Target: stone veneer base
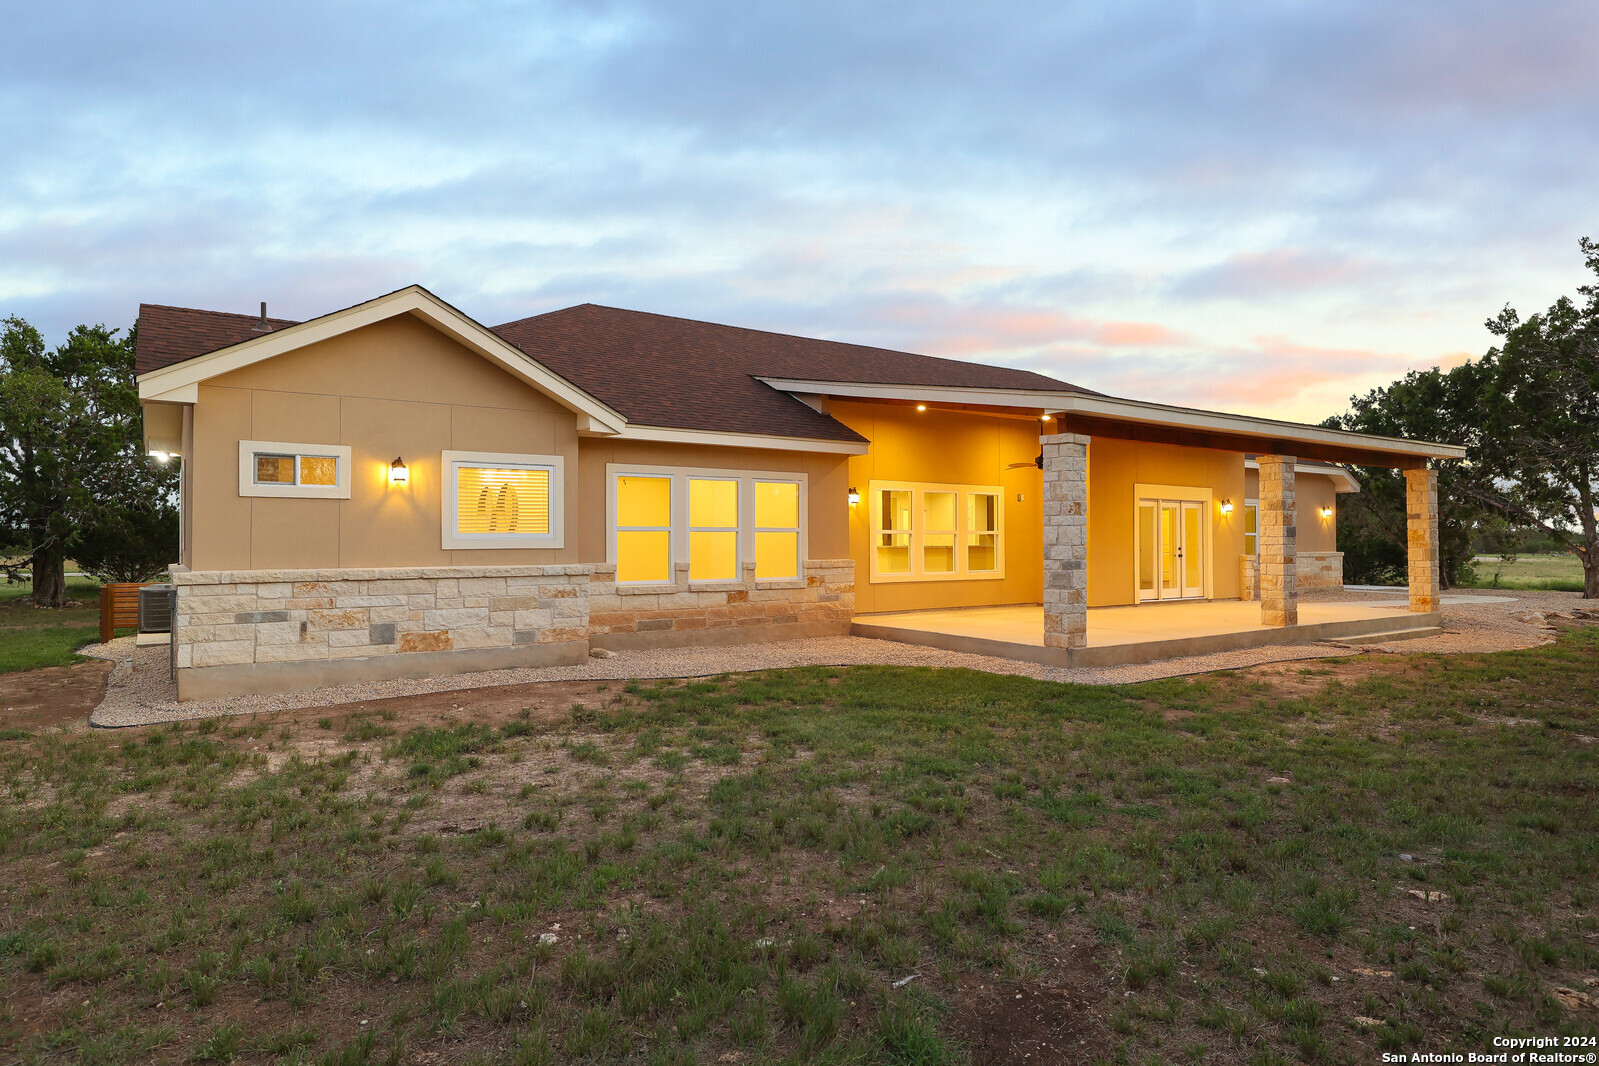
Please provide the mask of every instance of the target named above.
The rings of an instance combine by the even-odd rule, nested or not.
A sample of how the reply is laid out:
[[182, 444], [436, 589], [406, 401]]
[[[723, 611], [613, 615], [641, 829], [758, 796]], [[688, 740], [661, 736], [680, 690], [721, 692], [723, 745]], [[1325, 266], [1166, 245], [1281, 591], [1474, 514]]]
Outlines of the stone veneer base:
[[235, 696], [294, 692], [352, 683], [426, 677], [503, 669], [577, 665], [588, 661], [589, 649], [586, 640], [496, 648], [437, 651], [375, 657], [245, 664], [177, 670], [178, 697], [180, 701], [213, 699]]
[[711, 629], [669, 630], [625, 633], [591, 634], [589, 644], [593, 647], [616, 651], [665, 649], [688, 647], [720, 646], [849, 635], [851, 623], [848, 617], [832, 621], [773, 623]]

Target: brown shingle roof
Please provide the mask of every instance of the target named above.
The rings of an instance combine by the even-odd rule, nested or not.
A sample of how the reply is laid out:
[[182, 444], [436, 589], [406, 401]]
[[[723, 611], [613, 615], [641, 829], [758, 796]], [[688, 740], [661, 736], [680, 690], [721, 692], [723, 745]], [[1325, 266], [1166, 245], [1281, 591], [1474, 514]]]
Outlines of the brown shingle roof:
[[[1032, 390], [1081, 394], [1089, 391], [1032, 372], [587, 304], [496, 326], [493, 331], [530, 357], [640, 426], [848, 441], [864, 440], [850, 428], [756, 379], [765, 377], [891, 385]], [[141, 304], [136, 368], [142, 374], [258, 337], [256, 316]], [[297, 324], [288, 320], [268, 319], [274, 330]]]
[[[136, 360], [136, 372], [141, 374], [227, 347], [263, 335], [255, 327], [261, 322], [258, 315], [226, 313], [141, 303], [138, 321]], [[268, 318], [267, 323], [274, 330], [297, 324], [293, 321]]]
[[586, 304], [494, 327], [494, 331], [532, 357], [636, 423], [648, 426], [859, 441], [857, 434], [799, 401], [756, 380], [763, 377], [894, 385], [1013, 389], [1082, 393], [1088, 391], [1032, 372]]

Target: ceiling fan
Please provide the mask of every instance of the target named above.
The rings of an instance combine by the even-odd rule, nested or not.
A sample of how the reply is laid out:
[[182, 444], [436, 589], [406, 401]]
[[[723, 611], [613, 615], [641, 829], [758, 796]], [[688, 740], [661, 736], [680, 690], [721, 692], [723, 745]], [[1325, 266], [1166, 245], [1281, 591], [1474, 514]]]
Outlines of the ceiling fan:
[[1043, 469], [1043, 456], [1041, 452], [1032, 462], [1020, 462], [1008, 464], [1007, 469], [1025, 468], [1031, 466], [1041, 470]]

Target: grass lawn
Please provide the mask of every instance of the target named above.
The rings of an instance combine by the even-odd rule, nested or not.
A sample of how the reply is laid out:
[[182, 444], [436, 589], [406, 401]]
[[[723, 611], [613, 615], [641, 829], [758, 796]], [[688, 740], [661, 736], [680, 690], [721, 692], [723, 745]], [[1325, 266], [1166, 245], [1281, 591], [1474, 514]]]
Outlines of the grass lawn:
[[1477, 556], [1473, 564], [1477, 579], [1463, 587], [1583, 592], [1583, 569], [1580, 561], [1574, 554], [1519, 555], [1512, 563], [1493, 555]]
[[1599, 907], [1599, 627], [1532, 651], [1475, 657], [1371, 656], [1119, 688], [1074, 687], [970, 672], [903, 668], [803, 669], [691, 682], [596, 685], [565, 714], [489, 716], [464, 692], [453, 718], [408, 723], [404, 702], [117, 732], [14, 734], [0, 744], [0, 1048], [15, 1062], [858, 1063], [1375, 1063], [1383, 1051], [1488, 1051], [1495, 1034], [1598, 1035]]
[[74, 651], [84, 644], [98, 641], [98, 582], [90, 578], [69, 576], [66, 583], [69, 599], [81, 601], [84, 606], [57, 610], [37, 608], [23, 601], [32, 594], [30, 583], [0, 584], [0, 673], [66, 665], [85, 660]]

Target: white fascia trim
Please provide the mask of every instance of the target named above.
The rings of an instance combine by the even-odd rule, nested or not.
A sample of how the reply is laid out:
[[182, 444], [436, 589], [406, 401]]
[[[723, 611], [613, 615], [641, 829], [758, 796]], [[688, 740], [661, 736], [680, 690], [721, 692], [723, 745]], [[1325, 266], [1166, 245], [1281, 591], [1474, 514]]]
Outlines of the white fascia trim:
[[865, 455], [871, 445], [865, 442], [830, 441], [776, 436], [641, 426], [630, 424], [619, 433], [607, 439], [690, 444], [772, 450], [825, 453], [851, 455]]
[[406, 313], [413, 313], [455, 340], [491, 361], [586, 419], [595, 432], [618, 433], [627, 423], [623, 416], [538, 363], [528, 355], [419, 286], [412, 286], [353, 307], [276, 331], [139, 376], [140, 399], [184, 403], [196, 403], [198, 383], [312, 344]]
[[1432, 458], [1464, 458], [1466, 448], [1447, 444], [1363, 434], [1271, 419], [1186, 408], [1110, 397], [1047, 391], [868, 384], [770, 378], [758, 378], [772, 387], [790, 393], [813, 393], [844, 397], [1039, 409], [1050, 414], [1083, 414], [1146, 424], [1271, 436], [1294, 440]]
[[[1296, 475], [1313, 475], [1329, 477], [1335, 483], [1335, 492], [1341, 494], [1361, 491], [1359, 483], [1347, 470], [1337, 466], [1295, 462]], [[1259, 470], [1258, 460], [1245, 458], [1245, 468]]]

